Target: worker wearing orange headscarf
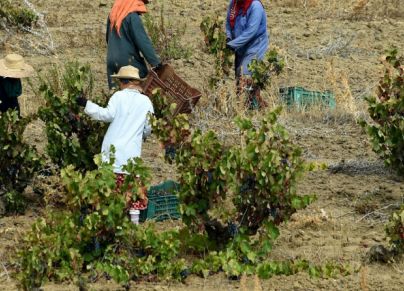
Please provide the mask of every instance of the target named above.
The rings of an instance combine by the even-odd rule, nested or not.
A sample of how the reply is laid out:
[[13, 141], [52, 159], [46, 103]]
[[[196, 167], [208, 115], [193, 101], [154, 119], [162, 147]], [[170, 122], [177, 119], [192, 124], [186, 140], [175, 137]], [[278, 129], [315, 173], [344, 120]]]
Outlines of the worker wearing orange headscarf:
[[146, 4], [150, 1], [144, 0], [115, 0], [111, 11], [108, 18], [106, 35], [107, 45], [107, 63], [108, 83], [110, 88], [114, 87], [110, 76], [117, 73], [121, 67], [131, 65], [139, 69], [141, 79], [147, 76], [148, 70], [146, 61], [153, 67], [161, 67], [161, 61], [154, 48], [145, 30], [141, 19], [141, 15], [147, 12]]

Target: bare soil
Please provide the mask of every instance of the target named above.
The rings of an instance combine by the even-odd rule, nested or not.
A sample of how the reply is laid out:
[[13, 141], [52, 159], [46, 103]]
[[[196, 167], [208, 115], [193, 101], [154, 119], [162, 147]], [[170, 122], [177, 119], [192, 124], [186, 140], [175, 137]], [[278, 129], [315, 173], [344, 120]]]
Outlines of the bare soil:
[[[291, 221], [281, 227], [281, 234], [272, 253], [273, 259], [287, 259], [304, 258], [316, 263], [335, 262], [347, 263], [360, 271], [333, 279], [313, 279], [304, 273], [291, 276], [278, 276], [265, 281], [246, 277], [239, 281], [229, 281], [222, 273], [205, 279], [192, 276], [183, 284], [161, 283], [156, 284], [142, 283], [132, 284], [132, 290], [248, 290], [404, 290], [404, 259], [387, 264], [368, 263], [365, 256], [371, 247], [378, 244], [387, 245], [384, 233], [384, 225], [391, 213], [404, 198], [404, 181], [386, 168], [372, 151], [367, 138], [355, 121], [357, 117], [367, 117], [363, 107], [363, 97], [373, 93], [383, 69], [379, 60], [386, 50], [395, 45], [403, 55], [404, 7], [401, 0], [283, 0], [265, 1], [272, 46], [278, 47], [287, 58], [287, 71], [275, 80], [265, 95], [273, 99], [280, 86], [300, 86], [313, 90], [331, 90], [337, 93], [337, 112], [310, 111], [303, 113], [288, 111], [282, 115], [281, 121], [289, 130], [294, 141], [301, 146], [306, 159], [328, 165], [328, 169], [306, 173], [298, 185], [299, 193], [304, 194], [316, 193], [318, 200], [306, 209], [294, 215]], [[40, 55], [34, 45], [48, 40], [28, 33], [18, 33], [8, 38], [1, 50], [1, 56], [14, 51], [21, 52], [38, 71], [46, 71], [53, 64], [75, 59], [92, 64], [97, 83], [97, 93], [107, 89], [105, 61], [105, 22], [113, 0], [80, 1], [32, 0], [36, 9], [44, 14], [55, 48], [54, 55]], [[207, 80], [213, 72], [213, 59], [203, 51], [203, 37], [198, 28], [202, 17], [218, 11], [225, 17], [227, 1], [184, 1], [156, 0], [149, 6], [152, 14], [158, 15], [163, 3], [166, 19], [181, 27], [186, 24], [187, 28], [182, 40], [184, 44], [192, 49], [192, 56], [187, 60], [176, 60], [171, 62], [177, 73], [204, 93], [195, 119], [203, 118], [204, 106], [208, 107], [214, 94], [207, 88]], [[22, 216], [0, 218], [0, 290], [14, 290], [16, 286], [7, 262], [10, 252], [19, 237], [41, 213], [41, 207], [32, 207]], [[175, 170], [163, 162], [157, 140], [151, 139], [144, 144], [143, 156], [153, 170], [155, 183], [175, 177]], [[32, 89], [24, 82], [24, 95], [20, 98], [23, 114], [35, 112], [42, 101], [36, 97]], [[27, 131], [27, 139], [42, 151], [46, 143], [42, 123], [34, 122]], [[198, 121], [206, 127], [223, 130], [231, 123], [228, 117], [219, 114], [215, 120]], [[97, 290], [118, 290], [120, 286], [106, 281], [90, 286]], [[43, 290], [77, 290], [73, 284], [54, 285], [49, 283]], [[233, 133], [224, 131], [222, 135], [231, 139]], [[4, 31], [0, 31], [1, 40], [5, 35]]]

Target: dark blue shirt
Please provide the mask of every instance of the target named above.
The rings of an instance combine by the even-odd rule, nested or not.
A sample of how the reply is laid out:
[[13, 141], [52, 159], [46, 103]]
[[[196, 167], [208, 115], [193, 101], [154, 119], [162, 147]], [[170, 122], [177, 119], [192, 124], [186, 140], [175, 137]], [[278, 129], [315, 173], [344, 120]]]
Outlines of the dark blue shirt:
[[17, 97], [21, 95], [22, 93], [22, 89], [21, 80], [17, 78], [10, 78], [0, 77], [0, 110], [1, 112], [5, 112], [9, 109], [13, 109], [18, 111], [19, 112], [20, 110]]
[[228, 8], [226, 26], [226, 37], [232, 40], [227, 44], [235, 50], [236, 59], [235, 64], [237, 75], [250, 75], [251, 73], [248, 69], [248, 65], [251, 63], [252, 59], [263, 59], [268, 48], [269, 44], [269, 36], [267, 30], [267, 15], [261, 2], [257, 0], [253, 1], [246, 14], [242, 15], [242, 10], [240, 10], [235, 22], [234, 28], [231, 28], [230, 21], [230, 12], [235, 0], [231, 0]]
[[109, 86], [112, 86], [110, 75], [118, 72], [121, 67], [131, 65], [139, 69], [140, 78], [145, 78], [148, 72], [146, 61], [153, 67], [157, 65], [161, 62], [159, 57], [156, 53], [152, 43], [145, 30], [141, 17], [138, 13], [134, 12], [125, 17], [120, 28], [120, 36], [117, 32], [115, 28], [111, 30], [109, 17], [107, 23], [107, 69]]

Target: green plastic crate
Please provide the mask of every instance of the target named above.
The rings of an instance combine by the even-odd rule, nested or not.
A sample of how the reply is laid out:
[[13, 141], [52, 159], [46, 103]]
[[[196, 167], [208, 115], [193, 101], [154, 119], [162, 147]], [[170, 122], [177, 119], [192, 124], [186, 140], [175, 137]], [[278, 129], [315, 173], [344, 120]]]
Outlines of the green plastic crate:
[[179, 205], [178, 197], [174, 194], [179, 188], [179, 184], [173, 181], [169, 180], [157, 185], [153, 186], [152, 185], [148, 191], [148, 208], [140, 211], [140, 221], [143, 222], [147, 220], [163, 221], [169, 219], [179, 219], [181, 216], [178, 209]]
[[160, 184], [153, 186], [150, 187], [148, 191], [148, 197], [156, 195], [161, 195], [172, 194], [178, 191], [180, 187], [179, 183], [176, 182], [171, 180], [167, 180]]
[[332, 109], [336, 108], [336, 103], [334, 94], [329, 91], [322, 92], [316, 91], [310, 91], [305, 89], [301, 87], [287, 87], [285, 88], [280, 88], [280, 94], [283, 101], [285, 101], [288, 106], [295, 106], [299, 108], [303, 108], [311, 106], [316, 104], [320, 104], [328, 107]]

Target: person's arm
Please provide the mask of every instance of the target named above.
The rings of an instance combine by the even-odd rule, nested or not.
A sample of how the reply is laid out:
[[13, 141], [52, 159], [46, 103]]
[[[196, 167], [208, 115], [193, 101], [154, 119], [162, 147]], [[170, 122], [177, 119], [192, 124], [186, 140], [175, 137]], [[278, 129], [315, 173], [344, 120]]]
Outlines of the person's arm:
[[243, 31], [241, 35], [229, 42], [228, 43], [229, 46], [236, 50], [240, 49], [241, 48], [249, 42], [255, 35], [259, 28], [260, 22], [261, 24], [262, 17], [264, 14], [262, 12], [263, 8], [261, 3], [255, 1], [250, 7], [251, 10], [248, 19], [247, 28]]
[[143, 23], [140, 16], [136, 13], [132, 13], [130, 20], [131, 30], [130, 28], [131, 36], [133, 41], [147, 61], [153, 68], [162, 62], [159, 57], [156, 53], [152, 43], [144, 28]]
[[110, 22], [109, 15], [107, 19], [106, 32], [106, 42], [108, 45], [109, 38], [110, 26]]
[[108, 107], [104, 108], [90, 101], [87, 101], [84, 111], [84, 112], [92, 118], [96, 120], [107, 122], [112, 122], [115, 116], [116, 112], [116, 97], [114, 94], [109, 101], [107, 106]]
[[22, 86], [21, 79], [17, 78], [4, 78], [2, 84], [4, 91], [6, 94], [7, 98], [15, 98], [19, 97], [22, 93]]
[[233, 5], [233, 1], [230, 1], [230, 3], [228, 7], [226, 21], [226, 39], [231, 40], [232, 38], [231, 28], [230, 21], [230, 13]]

